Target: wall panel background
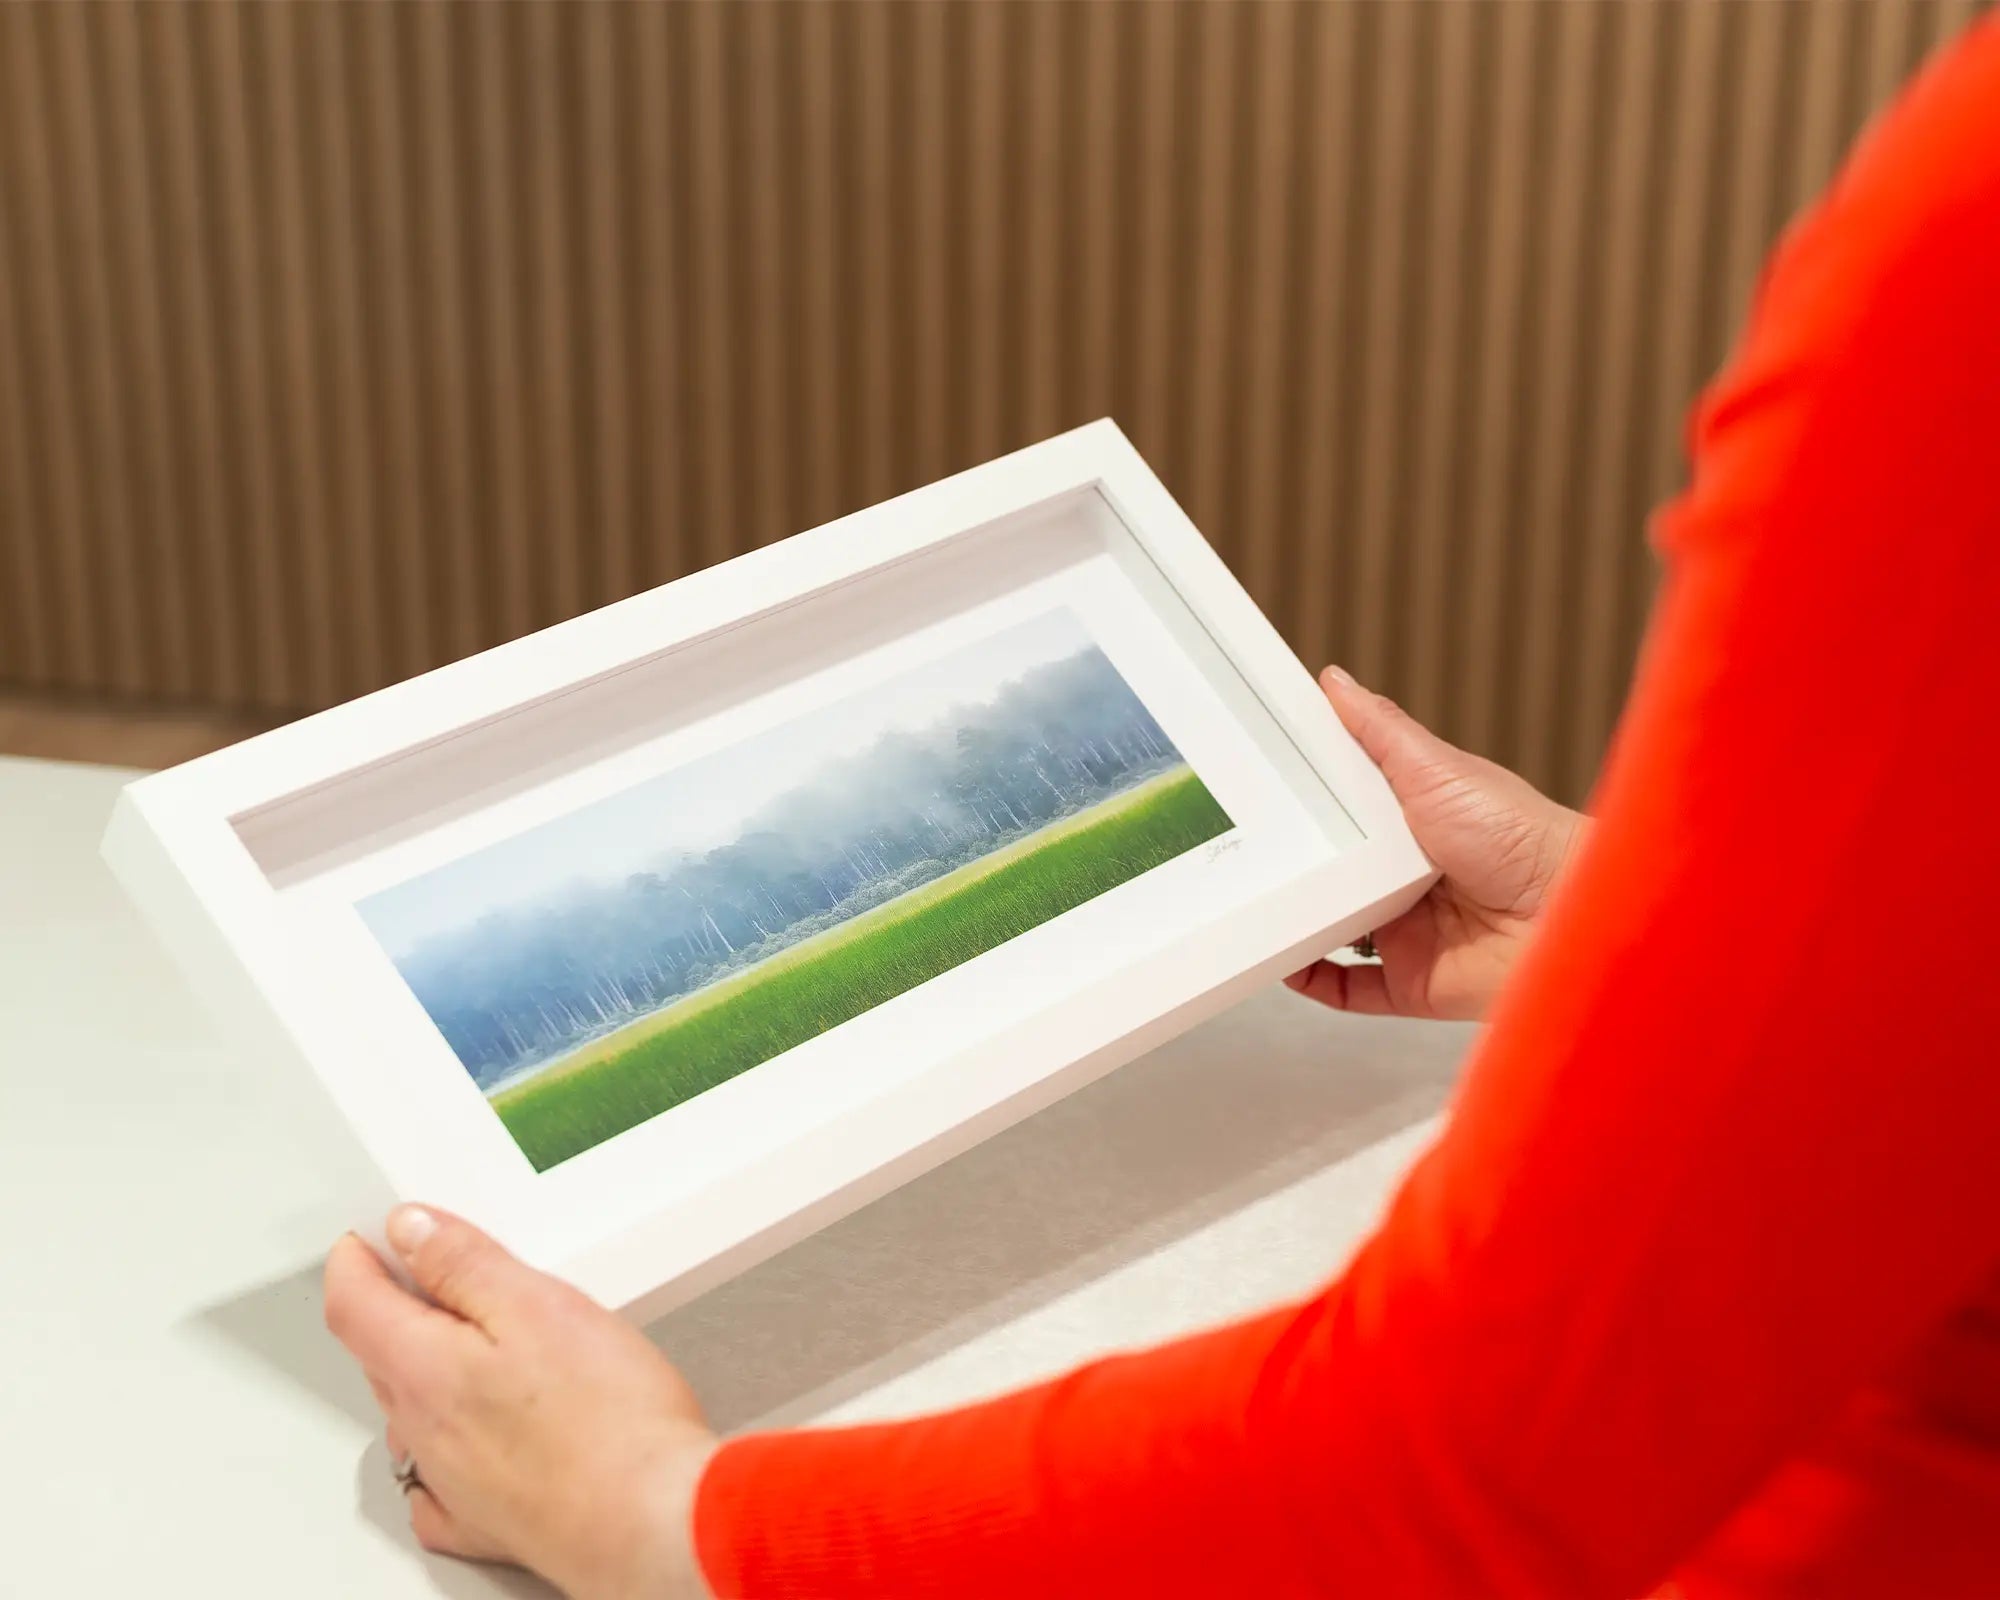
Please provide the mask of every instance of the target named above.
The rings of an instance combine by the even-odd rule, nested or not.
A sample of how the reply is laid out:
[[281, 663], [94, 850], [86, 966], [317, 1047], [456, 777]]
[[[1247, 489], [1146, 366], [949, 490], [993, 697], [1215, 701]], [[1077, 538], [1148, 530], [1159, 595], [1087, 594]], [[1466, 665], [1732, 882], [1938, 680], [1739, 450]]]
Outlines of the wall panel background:
[[1450, 734], [1578, 797], [1601, 756], [1652, 585], [1643, 518], [1678, 481], [1681, 411], [1726, 348], [1763, 250], [1897, 81], [1974, 11], [1970, 0], [1160, 4], [523, 4], [499, 6], [0, 6], [0, 686], [287, 715], [351, 695], [776, 538], [1102, 413], [1117, 417], [1305, 658], [1338, 658]]

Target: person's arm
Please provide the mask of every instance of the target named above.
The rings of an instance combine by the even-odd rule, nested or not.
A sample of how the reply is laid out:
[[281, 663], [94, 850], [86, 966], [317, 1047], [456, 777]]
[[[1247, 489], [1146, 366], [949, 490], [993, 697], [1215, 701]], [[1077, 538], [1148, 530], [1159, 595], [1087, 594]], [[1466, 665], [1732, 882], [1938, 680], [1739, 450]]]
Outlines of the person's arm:
[[2000, 695], [2000, 498], [1987, 464], [2000, 430], [2000, 326], [1989, 279], [2000, 250], [2000, 32], [1987, 23], [1913, 94], [1782, 258], [1742, 353], [1703, 411], [1693, 488], [1666, 523], [1675, 566], [1600, 802], [1602, 819], [1476, 1059], [1446, 1131], [1342, 1280], [1312, 1301], [965, 1411], [889, 1426], [713, 1442], [679, 1380], [642, 1339], [450, 1217], [405, 1257], [436, 1308], [407, 1296], [353, 1239], [328, 1260], [326, 1312], [434, 1488], [411, 1497], [417, 1533], [433, 1548], [525, 1561], [581, 1594], [700, 1592], [689, 1541], [719, 1594], [780, 1595], [1631, 1595], [1687, 1550], [1852, 1390], [1960, 1299], [2000, 1254], [2000, 1189], [1989, 1181], [2000, 1081], [1990, 1066], [2000, 1006], [1986, 942], [2000, 887], [1986, 730]]
[[1988, 23], [1901, 106], [1779, 260], [1738, 360], [1702, 410], [1693, 488], [1663, 522], [1673, 567], [1598, 806], [1599, 830], [1501, 1007], [1444, 1133], [1341, 1282], [1307, 1304], [1147, 1354], [1102, 1362], [1034, 1391], [919, 1423], [736, 1440], [723, 1446], [701, 1482], [696, 1534], [708, 1579], [721, 1594], [1632, 1594], [1663, 1574], [1841, 1403], [1970, 1292], [2000, 1254], [2000, 1189], [1992, 1183], [2000, 1003], [1987, 944], [2000, 892], [1992, 759], [1984, 745], [2000, 692], [2000, 491], [1991, 466], [2000, 429], [2000, 319], [1991, 281], [2000, 241], [2000, 41]]

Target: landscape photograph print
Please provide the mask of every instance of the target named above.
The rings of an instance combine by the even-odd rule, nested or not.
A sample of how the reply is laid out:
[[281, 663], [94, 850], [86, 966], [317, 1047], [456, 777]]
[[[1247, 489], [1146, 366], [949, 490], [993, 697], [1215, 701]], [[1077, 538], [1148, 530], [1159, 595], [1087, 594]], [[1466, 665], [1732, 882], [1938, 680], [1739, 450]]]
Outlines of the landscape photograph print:
[[532, 1167], [543, 1172], [1232, 830], [1233, 822], [1072, 611], [1060, 608], [361, 900], [356, 909]]

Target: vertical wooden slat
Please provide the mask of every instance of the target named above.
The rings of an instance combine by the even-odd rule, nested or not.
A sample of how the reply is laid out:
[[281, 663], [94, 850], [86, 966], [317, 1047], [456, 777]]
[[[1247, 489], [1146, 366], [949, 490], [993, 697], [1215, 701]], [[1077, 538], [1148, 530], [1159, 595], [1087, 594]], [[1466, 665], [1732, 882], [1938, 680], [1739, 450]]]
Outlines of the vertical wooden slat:
[[[743, 450], [752, 439], [768, 458], [764, 470], [747, 478], [742, 501], [744, 525], [732, 531], [733, 549], [746, 548], [793, 531], [798, 499], [788, 399], [791, 341], [783, 285], [794, 271], [787, 251], [784, 193], [775, 180], [781, 161], [781, 105], [789, 87], [782, 82], [777, 30], [781, 14], [775, 7], [759, 6], [730, 31], [738, 60], [732, 76], [744, 89], [741, 106], [742, 197], [733, 214], [739, 231], [730, 249], [737, 267], [744, 340], [734, 355], [738, 365], [737, 410], [730, 420], [734, 449]], [[881, 433], [879, 425], [863, 429], [864, 435]]]
[[121, 404], [131, 477], [128, 507], [133, 537], [142, 552], [143, 607], [153, 643], [149, 688], [164, 697], [184, 700], [215, 690], [200, 679], [194, 643], [200, 600], [188, 580], [192, 557], [190, 529], [174, 511], [184, 498], [180, 462], [170, 440], [172, 402], [168, 388], [159, 233], [144, 112], [148, 87], [141, 69], [138, 15], [131, 6], [109, 8], [88, 33], [103, 130], [105, 287], [115, 353], [106, 366]]
[[1334, 648], [1351, 671], [1367, 682], [1383, 683], [1391, 638], [1403, 619], [1391, 616], [1391, 574], [1396, 548], [1406, 529], [1406, 507], [1396, 502], [1405, 429], [1400, 424], [1401, 405], [1407, 388], [1405, 307], [1409, 299], [1408, 221], [1419, 212], [1407, 200], [1412, 187], [1412, 158], [1425, 108], [1417, 93], [1417, 7], [1389, 6], [1378, 9], [1377, 51], [1366, 83], [1371, 134], [1368, 184], [1370, 248], [1366, 251], [1359, 348], [1354, 353], [1360, 404], [1348, 425], [1359, 442], [1350, 524], [1340, 535], [1353, 550], [1339, 612], [1344, 621]]
[[1530, 468], [1508, 589], [1513, 627], [1520, 631], [1513, 700], [1506, 736], [1516, 761], [1545, 782], [1553, 764], [1557, 698], [1571, 640], [1562, 605], [1563, 561], [1574, 506], [1565, 501], [1576, 436], [1583, 425], [1576, 363], [1587, 266], [1583, 252], [1595, 246], [1587, 231], [1590, 157], [1603, 147], [1598, 119], [1596, 42], [1609, 8], [1568, 6], [1556, 12], [1555, 40], [1545, 92], [1553, 101], [1551, 151], [1540, 180], [1547, 189], [1546, 250], [1535, 291], [1542, 298], [1535, 363], [1536, 401], [1523, 442], [1530, 454]]
[[338, 598], [332, 591], [323, 414], [317, 378], [322, 368], [313, 348], [320, 293], [319, 265], [308, 238], [306, 182], [298, 117], [301, 64], [296, 11], [274, 7], [245, 14], [260, 55], [254, 102], [260, 126], [252, 148], [259, 210], [270, 219], [265, 274], [275, 291], [267, 301], [270, 346], [275, 357], [280, 470], [274, 500], [279, 521], [273, 533], [290, 555], [286, 612], [298, 651], [301, 688], [313, 704], [333, 700], [341, 680], [336, 629]]
[[691, 243], [689, 294], [685, 315], [696, 336], [690, 371], [690, 392], [702, 398], [689, 414], [691, 443], [700, 458], [692, 546], [700, 566], [722, 559], [733, 551], [739, 512], [739, 483], [732, 454], [731, 419], [735, 413], [736, 371], [732, 338], [735, 265], [728, 250], [734, 186], [728, 125], [729, 87], [725, 80], [725, 13], [720, 6], [676, 7], [676, 19], [685, 27], [686, 76], [682, 84], [691, 187], [687, 233]]
[[466, 95], [471, 114], [467, 148], [475, 182], [468, 186], [471, 217], [471, 254], [480, 264], [477, 295], [468, 309], [482, 380], [466, 401], [479, 422], [491, 510], [483, 541], [498, 632], [511, 637], [532, 628], [546, 609], [540, 597], [535, 548], [543, 532], [535, 522], [529, 478], [539, 432], [528, 418], [533, 391], [527, 380], [523, 251], [516, 250], [517, 220], [525, 205], [519, 182], [519, 119], [506, 10], [497, 7], [472, 10], [463, 17]]
[[1783, 190], [1787, 213], [1811, 202], [1832, 175], [1842, 152], [1841, 118], [1846, 81], [1845, 60], [1849, 41], [1859, 33], [1858, 22], [1841, 6], [1804, 6], [1805, 41], [1798, 66], [1800, 106], [1792, 170], [1785, 175]]
[[[1669, 285], [1701, 285], [1704, 240], [1719, 220], [1707, 210], [1708, 181], [1716, 150], [1718, 63], [1723, 54], [1723, 3], [1698, 0], [1683, 11], [1674, 78], [1678, 93], [1673, 138], [1665, 161], [1670, 180], [1659, 230], [1661, 303], [1647, 317], [1649, 337], [1656, 341], [1644, 387], [1650, 391], [1645, 499], [1656, 502], [1680, 480], [1684, 415], [1704, 374], [1697, 337], [1701, 295], [1690, 287], [1674, 293]], [[1637, 564], [1629, 572], [1621, 609], [1621, 630], [1629, 635], [1639, 628], [1649, 577]]]
[[380, 679], [388, 660], [383, 615], [378, 599], [388, 578], [380, 543], [382, 519], [378, 504], [382, 475], [368, 426], [369, 362], [376, 349], [363, 315], [353, 159], [356, 136], [350, 119], [355, 100], [347, 18], [333, 6], [315, 5], [301, 11], [309, 149], [306, 191], [317, 200], [316, 249], [324, 286], [317, 316], [308, 319], [315, 334], [312, 359], [326, 378], [327, 458], [326, 509], [342, 645], [341, 683], [345, 694], [361, 693]]
[[1057, 288], [1070, 313], [1066, 354], [1068, 417], [1078, 422], [1110, 414], [1115, 403], [1114, 374], [1119, 358], [1115, 309], [1120, 291], [1114, 274], [1127, 218], [1121, 173], [1117, 160], [1119, 128], [1129, 115], [1125, 101], [1127, 81], [1118, 12], [1110, 6], [1071, 6], [1065, 12], [1071, 30], [1064, 46], [1070, 69], [1065, 83], [1075, 119], [1069, 225], [1069, 253], [1058, 262], [1068, 280]]
[[1804, 13], [1784, 6], [1749, 5], [1731, 13], [1740, 25], [1733, 139], [1727, 158], [1730, 171], [1721, 228], [1711, 234], [1723, 251], [1716, 281], [1724, 319], [1704, 332], [1702, 366], [1719, 360], [1730, 330], [1741, 325], [1771, 230], [1769, 224], [1782, 149], [1775, 83], [1778, 78], [1788, 16]]
[[[60, 682], [62, 666], [56, 650], [53, 590], [57, 581], [43, 506], [37, 448], [29, 429], [28, 323], [34, 312], [24, 300], [22, 172], [17, 162], [0, 166], [0, 259], [10, 270], [0, 271], [0, 677], [32, 688]], [[24, 56], [25, 9], [0, 9], [0, 89], [12, 92], [12, 77], [3, 62]], [[0, 112], [0, 130], [13, 137], [8, 117]]]
[[[895, 302], [891, 255], [896, 239], [890, 216], [892, 138], [887, 67], [889, 30], [895, 23], [888, 0], [859, 0], [844, 9], [840, 25], [850, 32], [852, 73], [844, 91], [852, 106], [849, 193], [852, 211], [839, 221], [851, 252], [854, 324], [860, 335], [849, 346], [852, 357], [848, 403], [856, 406], [856, 477], [852, 503], [838, 506], [839, 513], [884, 499], [907, 485], [895, 482], [891, 430], [898, 409], [893, 392], [898, 380], [890, 364], [896, 348], [895, 326], [908, 310]], [[775, 538], [795, 530], [773, 526], [762, 537]]]
[[974, 159], [971, 81], [974, 74], [971, 33], [974, 7], [938, 7], [941, 18], [937, 41], [938, 117], [935, 136], [948, 180], [944, 189], [937, 259], [931, 266], [941, 283], [947, 341], [944, 350], [952, 381], [944, 393], [940, 430], [947, 467], [955, 469], [973, 460], [974, 405], [980, 398], [967, 380], [970, 341], [965, 310], [971, 299], [972, 203], [964, 177]]
[[[47, 563], [35, 540], [40, 523], [30, 483], [31, 450], [26, 438], [22, 358], [16, 344], [16, 317], [0, 313], [0, 679], [39, 688], [53, 680], [54, 668], [49, 637], [45, 578]], [[0, 253], [9, 251], [10, 227], [4, 196], [0, 196]]]
[[1019, 444], [1050, 435], [1076, 419], [1064, 415], [1060, 353], [1067, 316], [1061, 281], [1065, 233], [1066, 175], [1077, 158], [1071, 112], [1063, 96], [1063, 0], [1027, 0], [1022, 9], [1023, 69], [1015, 143], [1020, 205], [1013, 249], [1019, 256], [1018, 293], [1013, 319], [1019, 338], [1019, 413], [1009, 420], [1010, 443]]
[[1342, 420], [1328, 441], [1333, 457], [1332, 482], [1337, 492], [1330, 528], [1334, 542], [1334, 587], [1326, 596], [1308, 596], [1325, 610], [1326, 655], [1344, 661], [1351, 655], [1350, 618], [1354, 604], [1355, 573], [1368, 532], [1361, 523], [1360, 508], [1365, 438], [1368, 323], [1371, 281], [1377, 265], [1376, 244], [1384, 211], [1375, 190], [1376, 150], [1389, 131], [1379, 126], [1380, 57], [1385, 29], [1391, 25], [1390, 7], [1359, 6], [1354, 29], [1354, 88], [1347, 101], [1352, 155], [1349, 169], [1352, 189], [1344, 204], [1349, 220], [1342, 243], [1341, 279], [1347, 287], [1338, 308], [1333, 374], [1336, 414]]
[[[912, 324], [913, 370], [908, 376], [911, 391], [913, 476], [918, 483], [931, 481], [949, 472], [952, 440], [947, 418], [959, 383], [950, 315], [952, 297], [950, 196], [956, 181], [948, 132], [951, 126], [948, 11], [940, 6], [918, 6], [903, 14], [910, 37], [912, 92], [909, 127], [902, 131], [910, 184], [908, 253], [912, 278], [911, 304], [904, 309]], [[804, 274], [808, 297], [827, 283], [823, 274]], [[808, 158], [825, 123], [809, 126], [805, 136]], [[818, 427], [832, 414], [829, 389], [824, 394]], [[811, 7], [800, 27], [804, 34], [823, 8]], [[828, 305], [820, 313], [829, 325], [835, 313]], [[823, 189], [817, 203], [826, 205]]]
[[[1609, 731], [1616, 695], [1598, 688], [1621, 680], [1629, 641], [1620, 634], [1621, 608], [1630, 568], [1647, 560], [1633, 505], [1640, 340], [1630, 333], [1603, 338], [1593, 414], [1583, 451], [1584, 486], [1576, 511], [1583, 568], [1575, 605], [1578, 640], [1567, 668], [1582, 691], [1559, 696], [1568, 725], [1559, 789], [1572, 796], [1588, 789]], [[1667, 47], [1658, 7], [1617, 7], [1610, 19], [1618, 38], [1607, 87], [1607, 198], [1602, 230], [1600, 321], [1609, 330], [1636, 330], [1651, 311], [1644, 298], [1646, 260], [1654, 245], [1648, 206], [1661, 116], [1659, 55]]]
[[1174, 325], [1175, 283], [1185, 267], [1178, 254], [1176, 208], [1181, 179], [1177, 133], [1180, 123], [1179, 12], [1172, 6], [1144, 6], [1131, 11], [1128, 59], [1134, 79], [1133, 118], [1121, 154], [1132, 190], [1129, 247], [1121, 253], [1122, 338], [1128, 382], [1124, 385], [1118, 410], [1135, 445], [1158, 462], [1173, 488], [1174, 470], [1167, 456], [1171, 435], [1169, 389], [1184, 331]]
[[1399, 688], [1415, 716], [1435, 721], [1444, 712], [1448, 621], [1456, 531], [1451, 522], [1451, 490], [1465, 386], [1462, 353], [1467, 310], [1477, 276], [1466, 270], [1473, 214], [1472, 173], [1477, 131], [1476, 33], [1478, 0], [1451, 0], [1437, 9], [1435, 133], [1430, 173], [1424, 261], [1426, 318], [1418, 383], [1421, 405], [1412, 446], [1417, 454], [1409, 520], [1410, 569]]
[[382, 471], [379, 541], [384, 554], [382, 583], [376, 602], [384, 617], [384, 658], [375, 665], [383, 681], [417, 671], [440, 655], [424, 593], [425, 547], [434, 536], [426, 502], [419, 417], [422, 406], [417, 349], [414, 274], [416, 247], [409, 220], [412, 207], [406, 176], [408, 131], [403, 78], [395, 67], [404, 45], [387, 6], [354, 12], [357, 99], [355, 129], [357, 184], [356, 226], [361, 266], [362, 315], [370, 329], [371, 371], [366, 417], [371, 455]]
[[[493, 583], [474, 521], [474, 464], [469, 398], [470, 376], [463, 185], [457, 180], [466, 163], [458, 102], [464, 91], [463, 20], [445, 7], [399, 12], [411, 35], [402, 45], [417, 154], [406, 191], [415, 253], [415, 314], [420, 343], [422, 464], [429, 494], [419, 545], [426, 553], [422, 592], [440, 647], [451, 657], [478, 648], [490, 626]], [[547, 519], [539, 532], [554, 541], [566, 530]], [[554, 564], [567, 566], [574, 548], [568, 545]], [[538, 621], [554, 620], [548, 608], [539, 609]]]
[[638, 466], [635, 500], [643, 580], [658, 583], [680, 572], [693, 535], [684, 518], [686, 484], [683, 394], [686, 338], [683, 330], [680, 232], [684, 210], [680, 143], [675, 137], [668, 103], [678, 92], [666, 7], [642, 6], [633, 11], [634, 40], [628, 68], [631, 87], [634, 180], [631, 213], [635, 315], [633, 333], [640, 420], [634, 453]]
[[637, 395], [629, 373], [630, 304], [625, 281], [630, 262], [620, 234], [627, 189], [623, 172], [630, 153], [623, 129], [629, 123], [618, 59], [629, 47], [632, 12], [586, 6], [577, 25], [581, 35], [577, 88], [583, 120], [580, 160], [585, 222], [581, 231], [585, 258], [582, 299], [587, 327], [592, 385], [584, 467], [592, 490], [599, 555], [596, 598], [600, 603], [630, 595], [636, 587], [631, 431]]
[[119, 403], [120, 320], [106, 269], [107, 223], [103, 184], [101, 86], [95, 82], [88, 57], [91, 16], [79, 7], [41, 10], [42, 67], [53, 102], [52, 173], [65, 201], [55, 210], [53, 247], [60, 255], [62, 331], [69, 347], [65, 357], [77, 373], [68, 420], [75, 431], [67, 447], [88, 466], [77, 473], [95, 571], [95, 633], [111, 687], [127, 694], [144, 693], [156, 669], [152, 615], [143, 601], [151, 587], [150, 556], [141, 522], [146, 510], [134, 473], [125, 415]]
[[225, 470], [232, 479], [236, 520], [233, 542], [242, 573], [251, 677], [264, 704], [306, 704], [302, 667], [292, 638], [286, 551], [279, 522], [275, 451], [273, 371], [263, 312], [271, 291], [260, 248], [265, 236], [252, 185], [248, 151], [255, 136], [246, 107], [247, 65], [239, 11], [220, 8], [194, 13], [198, 85], [195, 92], [218, 249], [208, 320], [224, 358], [221, 421]]
[[1304, 134], [1302, 205], [1306, 214], [1300, 270], [1309, 286], [1287, 386], [1293, 405], [1293, 426], [1288, 435], [1293, 490], [1286, 522], [1299, 542], [1289, 601], [1277, 613], [1295, 648], [1314, 663], [1332, 660], [1339, 546], [1345, 531], [1339, 523], [1338, 433], [1349, 421], [1340, 406], [1342, 307], [1350, 288], [1346, 271], [1347, 245], [1357, 219], [1350, 210], [1355, 153], [1353, 106], [1358, 77], [1354, 8], [1322, 6], [1308, 13], [1311, 26], [1304, 48], [1313, 67], [1310, 88], [1300, 99], [1311, 112]]
[[[798, 273], [799, 327], [797, 355], [801, 401], [797, 444], [808, 523], [822, 522], [848, 509], [847, 431], [852, 418], [841, 367], [840, 276], [831, 268], [840, 244], [840, 192], [835, 169], [840, 121], [835, 28], [840, 25], [837, 8], [810, 6], [798, 15], [799, 107], [798, 251], [801, 260], [819, 263], [817, 270]], [[942, 259], [933, 255], [923, 280], [932, 293], [924, 328], [928, 337], [942, 342]], [[942, 396], [934, 386], [929, 393], [930, 450], [942, 458]], [[928, 237], [940, 243], [943, 227], [941, 186], [923, 190], [939, 209], [927, 215]], [[942, 11], [931, 11], [927, 34], [941, 41]], [[940, 152], [932, 164], [941, 177], [947, 166]], [[942, 73], [941, 56], [928, 64]], [[942, 370], [941, 355], [931, 360]]]
[[1530, 133], [1538, 86], [1534, 80], [1537, 38], [1544, 14], [1525, 6], [1495, 7], [1495, 111], [1481, 183], [1488, 189], [1479, 326], [1478, 411], [1471, 440], [1470, 523], [1458, 579], [1460, 614], [1456, 668], [1446, 720], [1454, 736], [1481, 752], [1496, 752], [1493, 738], [1504, 633], [1513, 623], [1504, 608], [1510, 559], [1509, 489], [1519, 394], [1522, 303], [1526, 289], [1531, 173]]
[[890, 308], [884, 329], [883, 352], [887, 397], [884, 477], [892, 494], [922, 481], [917, 464], [915, 389], [910, 376], [918, 360], [918, 334], [912, 314], [918, 273], [911, 246], [915, 184], [913, 131], [915, 46], [909, 19], [900, 7], [885, 11], [883, 112], [878, 120], [879, 165], [883, 175], [883, 304]]
[[960, 172], [965, 232], [958, 324], [961, 330], [959, 372], [965, 395], [967, 460], [983, 459], [1002, 452], [1010, 444], [1005, 390], [1013, 354], [1007, 343], [1006, 288], [1011, 221], [1006, 210], [1014, 90], [1011, 16], [1005, 7], [966, 7], [961, 9], [961, 87], [965, 97], [965, 169]]
[[167, 401], [165, 450], [177, 467], [174, 497], [166, 512], [187, 532], [185, 577], [193, 615], [198, 693], [211, 702], [232, 707], [255, 703], [260, 687], [251, 671], [252, 623], [234, 535], [242, 522], [226, 451], [223, 374], [212, 288], [220, 261], [214, 235], [214, 203], [198, 125], [204, 111], [197, 90], [191, 15], [186, 8], [139, 7], [142, 36], [130, 67], [144, 85], [131, 90], [144, 109], [149, 181], [159, 232], [154, 267], [161, 307]]
[[1301, 161], [1295, 95], [1300, 79], [1301, 8], [1293, 3], [1257, 7], [1248, 58], [1256, 93], [1244, 156], [1249, 176], [1244, 223], [1247, 246], [1239, 269], [1246, 275], [1237, 300], [1242, 307], [1243, 379], [1239, 416], [1221, 421], [1236, 435], [1240, 467], [1223, 490], [1223, 504], [1235, 507], [1239, 576], [1259, 604], [1274, 609], [1283, 583], [1284, 555], [1295, 543], [1295, 534], [1282, 525], [1282, 485], [1291, 465], [1284, 457], [1285, 380], [1289, 348], [1298, 333], [1294, 318], [1298, 240], [1294, 175]]
[[530, 278], [530, 378], [535, 404], [531, 411], [541, 497], [534, 546], [542, 555], [541, 573], [546, 589], [543, 620], [570, 616], [582, 609], [587, 586], [583, 560], [592, 531], [582, 520], [577, 419], [577, 304], [569, 250], [574, 224], [569, 212], [577, 171], [561, 103], [562, 70], [558, 50], [570, 35], [553, 0], [526, 0], [512, 10], [523, 26], [518, 42], [517, 114], [523, 115], [529, 132], [523, 201], [531, 238], [527, 250]]
[[1167, 389], [1169, 464], [1173, 486], [1197, 524], [1206, 525], [1220, 548], [1232, 548], [1235, 536], [1218, 500], [1227, 432], [1218, 424], [1230, 407], [1229, 357], [1242, 332], [1231, 279], [1235, 241], [1236, 144], [1243, 122], [1235, 50], [1242, 27], [1227, 8], [1195, 7], [1180, 11], [1190, 71], [1181, 132], [1190, 145], [1190, 159], [1182, 165], [1179, 247], [1185, 258], [1173, 320], [1166, 336], [1180, 347], [1182, 376]]

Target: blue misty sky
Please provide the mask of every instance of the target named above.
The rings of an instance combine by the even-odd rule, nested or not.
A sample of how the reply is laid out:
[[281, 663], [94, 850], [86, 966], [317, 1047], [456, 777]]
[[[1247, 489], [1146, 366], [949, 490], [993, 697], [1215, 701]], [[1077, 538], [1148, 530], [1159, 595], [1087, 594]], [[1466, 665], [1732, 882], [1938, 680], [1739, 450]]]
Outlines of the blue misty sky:
[[885, 732], [932, 726], [956, 706], [989, 703], [1003, 686], [1038, 664], [1075, 654], [1094, 643], [1073, 611], [1062, 607], [922, 666], [882, 684], [425, 873], [358, 902], [362, 917], [393, 958], [401, 958], [427, 937], [466, 925], [492, 910], [535, 904], [559, 893], [576, 879], [617, 881], [667, 856], [704, 851], [737, 838], [744, 821], [781, 793], [809, 784], [827, 763], [860, 751]]

